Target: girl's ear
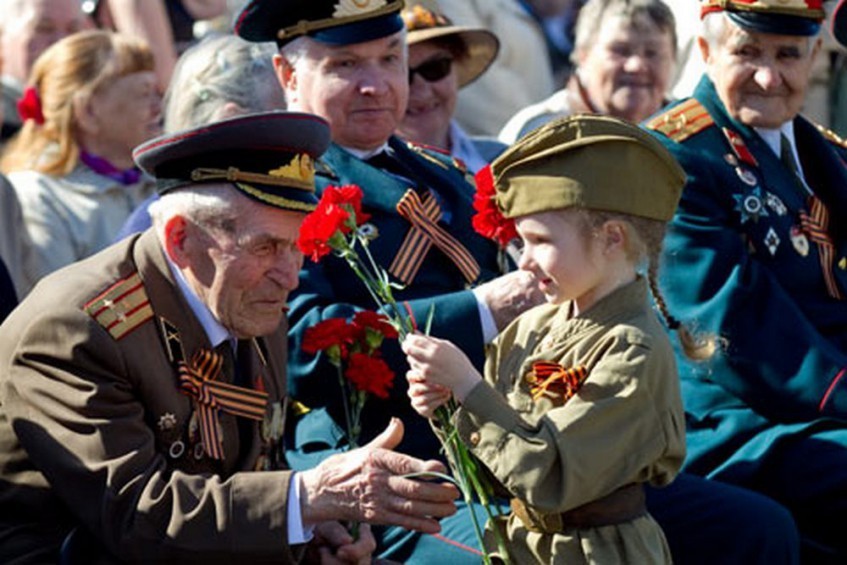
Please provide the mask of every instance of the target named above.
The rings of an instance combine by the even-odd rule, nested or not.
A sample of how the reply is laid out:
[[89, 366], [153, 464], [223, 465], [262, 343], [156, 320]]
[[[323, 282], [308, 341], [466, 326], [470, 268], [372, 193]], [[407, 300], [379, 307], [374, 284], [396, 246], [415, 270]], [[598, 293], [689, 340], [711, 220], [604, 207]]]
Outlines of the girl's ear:
[[602, 232], [604, 247], [604, 253], [609, 253], [616, 250], [624, 250], [625, 243], [627, 235], [626, 227], [621, 221], [611, 220], [604, 223], [602, 227]]

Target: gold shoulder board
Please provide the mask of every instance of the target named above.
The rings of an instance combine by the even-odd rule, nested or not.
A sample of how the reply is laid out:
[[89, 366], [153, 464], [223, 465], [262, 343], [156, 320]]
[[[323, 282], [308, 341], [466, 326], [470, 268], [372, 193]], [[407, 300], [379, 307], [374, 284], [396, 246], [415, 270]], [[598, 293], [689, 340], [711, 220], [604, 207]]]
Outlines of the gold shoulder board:
[[676, 106], [649, 121], [646, 125], [647, 128], [660, 132], [676, 142], [680, 142], [690, 137], [712, 125], [714, 120], [705, 108], [696, 99], [692, 98]]
[[815, 124], [819, 132], [829, 141], [844, 148], [847, 148], [847, 141], [834, 132], [818, 124]]
[[83, 309], [112, 335], [113, 339], [120, 340], [142, 324], [153, 317], [153, 311], [144, 287], [140, 277], [137, 272], [116, 282], [106, 290], [85, 304]]

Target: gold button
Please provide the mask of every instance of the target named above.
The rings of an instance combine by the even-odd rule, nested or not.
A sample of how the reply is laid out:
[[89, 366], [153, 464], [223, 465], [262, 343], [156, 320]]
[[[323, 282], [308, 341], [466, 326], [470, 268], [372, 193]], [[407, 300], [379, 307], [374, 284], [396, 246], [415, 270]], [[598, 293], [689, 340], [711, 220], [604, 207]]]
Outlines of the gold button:
[[838, 263], [839, 268], [842, 270], [847, 270], [847, 257], [843, 257]]
[[469, 440], [472, 446], [476, 446], [479, 444], [480, 440], [480, 436], [479, 432], [472, 432], [470, 435]]
[[525, 376], [525, 380], [526, 382], [531, 384], [535, 382], [534, 372], [532, 371], [528, 371]]

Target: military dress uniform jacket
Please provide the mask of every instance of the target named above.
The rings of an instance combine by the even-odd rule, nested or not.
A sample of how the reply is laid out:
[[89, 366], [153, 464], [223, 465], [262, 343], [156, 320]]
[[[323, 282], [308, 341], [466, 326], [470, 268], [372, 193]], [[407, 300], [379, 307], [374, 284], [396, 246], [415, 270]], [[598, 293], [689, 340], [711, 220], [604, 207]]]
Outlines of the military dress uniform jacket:
[[847, 414], [847, 301], [829, 295], [827, 279], [844, 295], [847, 291], [847, 189], [844, 146], [831, 134], [824, 134], [801, 116], [794, 120], [796, 143], [807, 181], [828, 210], [831, 248], [816, 243], [818, 229], [809, 223], [810, 206], [787, 168], [755, 131], [730, 118], [707, 77], [702, 80], [692, 98], [674, 105], [646, 124], [681, 163], [688, 176], [679, 207], [665, 242], [662, 284], [671, 312], [680, 319], [693, 321], [701, 331], [717, 333], [723, 341], [720, 351], [707, 363], [691, 363], [679, 358], [688, 423], [689, 470], [737, 481], [766, 463], [768, 451], [777, 449], [780, 441], [835, 422], [826, 417], [844, 418]]
[[[318, 164], [316, 181], [319, 193], [328, 185], [358, 184], [364, 192], [363, 210], [372, 216], [368, 223], [378, 231], [378, 237], [370, 243], [370, 250], [378, 264], [387, 270], [410, 229], [410, 223], [396, 211], [397, 203], [411, 186], [437, 191], [445, 216], [439, 224], [462, 243], [479, 263], [480, 275], [475, 284], [499, 275], [497, 246], [475, 233], [471, 225], [473, 186], [467, 173], [455, 166], [451, 158], [412, 146], [394, 136], [388, 142], [398, 160], [406, 165], [408, 182], [374, 167], [333, 144]], [[327, 449], [341, 449], [346, 444], [337, 371], [326, 359], [301, 352], [301, 344], [305, 330], [326, 318], [349, 318], [358, 310], [377, 308], [364, 285], [342, 259], [328, 255], [316, 264], [307, 258], [301, 272], [300, 283], [290, 302], [289, 363], [289, 391], [293, 398], [312, 410], [297, 425], [296, 438], [286, 446], [292, 449], [288, 458], [292, 467], [310, 466], [328, 454]], [[442, 251], [432, 246], [412, 283], [394, 293], [396, 299], [407, 303], [420, 327], [426, 322], [430, 306], [434, 305], [433, 335], [453, 341], [481, 368], [484, 360], [483, 340], [477, 302], [461, 272]], [[383, 429], [392, 415], [404, 420], [406, 433], [398, 450], [422, 458], [438, 456], [439, 445], [427, 422], [413, 411], [406, 393], [405, 373], [408, 368], [397, 342], [383, 345], [383, 352], [396, 377], [387, 401], [371, 396], [365, 405], [362, 420], [362, 439], [367, 441]]]
[[171, 355], [189, 360], [200, 348], [211, 348], [205, 333], [176, 286], [154, 233], [150, 231], [126, 240], [44, 279], [0, 329], [0, 563], [56, 562], [60, 543], [74, 526], [80, 526], [116, 559], [129, 562], [230, 563], [236, 555], [257, 562], [290, 563], [296, 559], [287, 546], [286, 503], [291, 471], [251, 471], [281, 467], [279, 440], [285, 394], [285, 328], [253, 342], [247, 369], [256, 387], [267, 391], [270, 405], [264, 424], [222, 413], [219, 418], [224, 454], [222, 461], [207, 458], [196, 425], [194, 400], [178, 390], [178, 371]]
[[[530, 515], [547, 524], [553, 517], [602, 498], [625, 486], [647, 482], [662, 486], [673, 480], [685, 457], [684, 418], [672, 345], [650, 306], [645, 279], [640, 278], [605, 297], [587, 311], [573, 318], [569, 304], [538, 306], [518, 318], [496, 340], [485, 365], [485, 383], [478, 384], [466, 398], [457, 414], [458, 433], [509, 492], [527, 505]], [[556, 533], [532, 531], [513, 512], [508, 519], [509, 544], [514, 563], [577, 563], [620, 564], [670, 562], [670, 553], [660, 527], [647, 513], [621, 523], [592, 527], [561, 527]], [[562, 395], [551, 393], [534, 401], [530, 381], [536, 362], [552, 362], [566, 369], [586, 371], [587, 376], [575, 395], [563, 403]]]

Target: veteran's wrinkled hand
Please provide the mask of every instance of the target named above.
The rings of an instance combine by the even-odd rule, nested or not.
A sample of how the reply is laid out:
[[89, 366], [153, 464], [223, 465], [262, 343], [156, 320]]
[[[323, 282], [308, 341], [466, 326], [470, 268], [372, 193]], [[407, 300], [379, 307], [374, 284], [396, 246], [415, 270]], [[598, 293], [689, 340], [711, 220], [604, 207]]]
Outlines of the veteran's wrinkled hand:
[[532, 273], [520, 270], [505, 274], [485, 283], [474, 289], [475, 293], [482, 298], [489, 308], [499, 331], [503, 330], [507, 325], [519, 315], [531, 308], [544, 302], [544, 296], [539, 287], [538, 282]]
[[446, 473], [444, 465], [437, 461], [425, 461], [390, 450], [399, 444], [403, 435], [403, 425], [399, 419], [393, 418], [385, 431], [364, 447], [329, 457], [316, 467], [299, 473], [301, 512], [305, 525], [316, 524], [332, 520], [346, 520], [398, 526], [427, 533], [436, 533], [441, 530], [437, 519], [456, 513], [455, 501], [459, 493], [454, 485], [447, 483], [434, 483], [401, 476], [412, 473], [429, 472]]

